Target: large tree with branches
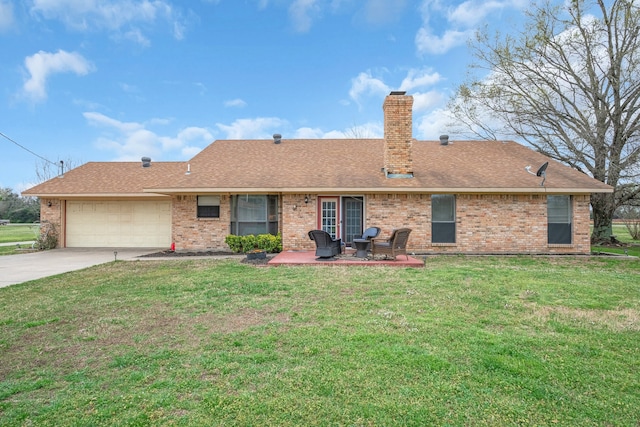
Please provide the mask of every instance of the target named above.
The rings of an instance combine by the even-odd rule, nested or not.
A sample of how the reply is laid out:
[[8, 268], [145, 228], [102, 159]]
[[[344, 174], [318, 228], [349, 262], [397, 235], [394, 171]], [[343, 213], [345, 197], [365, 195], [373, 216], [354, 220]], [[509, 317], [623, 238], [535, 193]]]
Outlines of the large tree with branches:
[[450, 105], [456, 121], [478, 137], [489, 139], [512, 138], [524, 141], [543, 153], [614, 187], [614, 194], [593, 194], [591, 200], [594, 219], [593, 241], [610, 238], [612, 218], [617, 207], [639, 197], [640, 119], [640, 7], [637, 0], [571, 0], [557, 5], [548, 1], [533, 5], [526, 13], [526, 24], [518, 31], [509, 35], [481, 33], [470, 44], [475, 59], [471, 68], [483, 71], [483, 76], [473, 77], [459, 88]]

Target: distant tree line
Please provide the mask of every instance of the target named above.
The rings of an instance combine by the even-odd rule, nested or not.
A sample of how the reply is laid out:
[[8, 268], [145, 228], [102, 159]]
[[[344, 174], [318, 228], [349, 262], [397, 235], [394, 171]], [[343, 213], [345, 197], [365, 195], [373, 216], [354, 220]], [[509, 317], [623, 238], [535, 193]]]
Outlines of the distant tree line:
[[40, 203], [38, 198], [26, 197], [21, 197], [9, 188], [0, 188], [0, 219], [10, 220], [13, 223], [32, 223], [40, 220]]

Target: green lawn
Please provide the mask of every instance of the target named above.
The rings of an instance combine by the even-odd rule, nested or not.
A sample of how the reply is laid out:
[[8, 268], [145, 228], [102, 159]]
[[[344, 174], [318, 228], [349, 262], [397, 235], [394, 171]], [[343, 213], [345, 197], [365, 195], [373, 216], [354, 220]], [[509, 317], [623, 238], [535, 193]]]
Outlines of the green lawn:
[[0, 290], [0, 424], [52, 426], [171, 425], [375, 426], [486, 425], [632, 426], [640, 423], [640, 261], [599, 257], [479, 257], [447, 256], [427, 258], [425, 269], [333, 267], [257, 268], [234, 261], [188, 260], [116, 262]]
[[[13, 224], [9, 225], [0, 226], [0, 243], [21, 242], [36, 240], [39, 233], [39, 224]], [[25, 249], [30, 249], [32, 245], [30, 244], [20, 244], [22, 245], [0, 246], [0, 256], [7, 255], [12, 255], [24, 252]]]
[[628, 246], [620, 247], [612, 247], [596, 245], [592, 246], [592, 252], [601, 252], [617, 254], [624, 254], [632, 256], [640, 257], [640, 241], [634, 241], [625, 225], [621, 224], [613, 224], [613, 235], [621, 242]]
[[0, 226], [0, 243], [14, 242], [31, 241], [35, 240], [39, 233], [40, 224], [22, 224], [18, 225], [12, 224], [10, 225], [6, 225]]

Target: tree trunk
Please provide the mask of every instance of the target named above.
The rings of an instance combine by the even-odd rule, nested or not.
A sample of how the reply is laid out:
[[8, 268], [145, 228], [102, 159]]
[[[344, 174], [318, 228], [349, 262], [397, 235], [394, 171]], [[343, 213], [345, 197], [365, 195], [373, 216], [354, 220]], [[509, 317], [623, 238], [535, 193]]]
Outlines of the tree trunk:
[[610, 242], [612, 239], [612, 222], [615, 209], [615, 203], [614, 194], [610, 193], [597, 193], [591, 195], [591, 203], [593, 214], [594, 226], [591, 238], [592, 243], [605, 242]]

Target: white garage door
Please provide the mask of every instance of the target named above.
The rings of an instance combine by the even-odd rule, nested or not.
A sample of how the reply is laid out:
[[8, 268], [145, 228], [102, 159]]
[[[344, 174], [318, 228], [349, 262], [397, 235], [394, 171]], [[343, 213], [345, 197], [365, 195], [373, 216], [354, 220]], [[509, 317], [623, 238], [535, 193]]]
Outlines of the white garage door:
[[66, 212], [66, 247], [73, 247], [169, 247], [171, 239], [171, 201], [68, 201]]

